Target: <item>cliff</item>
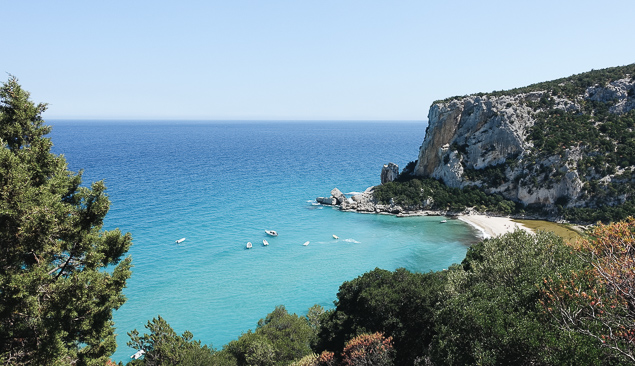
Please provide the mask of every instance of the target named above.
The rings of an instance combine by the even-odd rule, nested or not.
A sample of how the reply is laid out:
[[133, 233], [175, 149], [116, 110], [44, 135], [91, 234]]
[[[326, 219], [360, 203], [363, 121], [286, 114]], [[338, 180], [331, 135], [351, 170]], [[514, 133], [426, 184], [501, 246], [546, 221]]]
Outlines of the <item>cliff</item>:
[[526, 206], [595, 208], [606, 205], [615, 206], [631, 201], [635, 185], [635, 64], [628, 66], [599, 70], [508, 91], [451, 98], [433, 103], [428, 114], [429, 122], [413, 174], [417, 177], [430, 177], [441, 181], [449, 187], [460, 188], [475, 186]]

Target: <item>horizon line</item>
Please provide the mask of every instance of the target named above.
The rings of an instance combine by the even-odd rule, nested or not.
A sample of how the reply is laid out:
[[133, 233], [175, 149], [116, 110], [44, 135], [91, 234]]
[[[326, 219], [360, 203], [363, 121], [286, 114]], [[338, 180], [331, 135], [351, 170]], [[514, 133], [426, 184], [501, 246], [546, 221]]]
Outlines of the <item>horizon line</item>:
[[414, 123], [421, 122], [427, 122], [427, 119], [268, 119], [218, 119], [180, 118], [65, 118], [43, 118], [44, 122], [49, 121], [103, 121], [118, 122], [137, 121], [160, 122], [180, 121], [201, 122], [410, 122]]

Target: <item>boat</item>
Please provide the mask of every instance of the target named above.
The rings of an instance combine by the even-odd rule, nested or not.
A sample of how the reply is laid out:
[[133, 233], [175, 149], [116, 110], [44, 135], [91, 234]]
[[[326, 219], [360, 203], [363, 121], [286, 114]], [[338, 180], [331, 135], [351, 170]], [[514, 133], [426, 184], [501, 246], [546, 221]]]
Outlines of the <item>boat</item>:
[[441, 220], [440, 223], [445, 223], [448, 221], [446, 220]]
[[136, 360], [140, 358], [146, 352], [142, 349], [141, 349], [131, 356], [130, 357], [131, 359], [135, 359]]
[[185, 241], [186, 239], [187, 238], [183, 238], [176, 240], [175, 243], [178, 244], [179, 244]]
[[310, 242], [308, 241], [307, 241], [302, 245], [307, 246], [308, 246]]
[[333, 235], [334, 240], [335, 239], [339, 239], [340, 238], [336, 235]]
[[276, 231], [272, 230], [265, 230], [265, 233], [271, 236], [278, 236], [278, 233]]
[[251, 249], [252, 247], [252, 243], [250, 242], [248, 242], [246, 246], [247, 249]]
[[268, 241], [263, 239], [263, 244], [264, 246], [268, 246], [269, 245]]

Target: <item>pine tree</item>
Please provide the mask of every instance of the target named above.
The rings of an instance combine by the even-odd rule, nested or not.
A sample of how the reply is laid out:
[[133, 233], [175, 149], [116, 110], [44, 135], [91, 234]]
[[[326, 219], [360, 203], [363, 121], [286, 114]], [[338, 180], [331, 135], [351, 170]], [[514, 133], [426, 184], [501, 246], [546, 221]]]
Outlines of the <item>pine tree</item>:
[[23, 90], [15, 77], [11, 76], [0, 88], [0, 363], [14, 365], [104, 365], [116, 347], [112, 310], [120, 307], [125, 301], [122, 291], [131, 273], [131, 257], [121, 259], [132, 243], [130, 233], [122, 234], [119, 230], [102, 231], [103, 221], [109, 209], [109, 202], [103, 182], [93, 183], [90, 188], [81, 185], [81, 173], [69, 172], [65, 157], [51, 153], [52, 141], [44, 137], [52, 128], [45, 125], [41, 115], [46, 109], [46, 104], [35, 105], [29, 98], [29, 93]]

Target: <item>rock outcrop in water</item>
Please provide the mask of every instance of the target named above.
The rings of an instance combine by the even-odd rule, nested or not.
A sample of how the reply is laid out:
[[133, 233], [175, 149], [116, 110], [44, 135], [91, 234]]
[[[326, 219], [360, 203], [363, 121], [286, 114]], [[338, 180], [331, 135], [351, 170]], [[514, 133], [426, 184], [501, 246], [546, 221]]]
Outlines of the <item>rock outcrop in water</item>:
[[338, 188], [334, 188], [331, 192], [331, 196], [327, 197], [318, 197], [316, 198], [316, 202], [327, 205], [340, 205], [349, 202], [349, 200]]

